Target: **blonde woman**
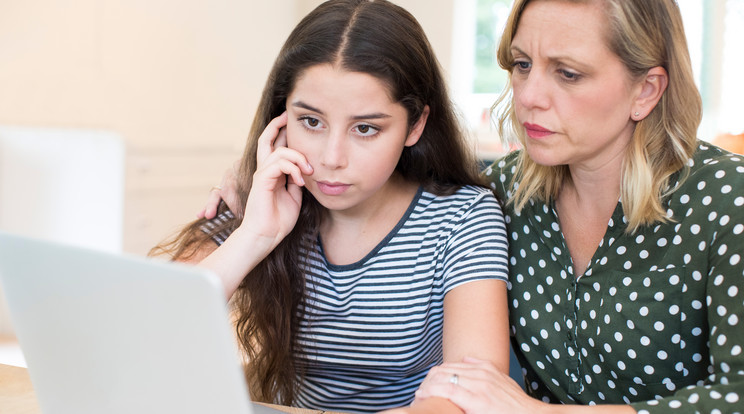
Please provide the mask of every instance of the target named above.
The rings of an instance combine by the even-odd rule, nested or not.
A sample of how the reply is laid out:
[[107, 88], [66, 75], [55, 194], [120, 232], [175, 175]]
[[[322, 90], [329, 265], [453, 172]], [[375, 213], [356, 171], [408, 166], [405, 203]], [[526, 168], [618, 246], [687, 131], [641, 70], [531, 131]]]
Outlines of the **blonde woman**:
[[695, 139], [701, 116], [701, 99], [694, 85], [681, 17], [675, 0], [516, 0], [498, 50], [499, 64], [510, 73], [511, 83], [499, 105], [501, 135], [513, 137], [523, 148], [494, 163], [484, 172], [504, 205], [510, 244], [510, 320], [512, 344], [523, 368], [527, 393], [487, 362], [470, 359], [433, 368], [417, 394], [417, 403], [433, 396], [449, 398], [467, 413], [671, 413], [676, 412], [731, 413], [744, 411], [744, 250], [744, 158]]

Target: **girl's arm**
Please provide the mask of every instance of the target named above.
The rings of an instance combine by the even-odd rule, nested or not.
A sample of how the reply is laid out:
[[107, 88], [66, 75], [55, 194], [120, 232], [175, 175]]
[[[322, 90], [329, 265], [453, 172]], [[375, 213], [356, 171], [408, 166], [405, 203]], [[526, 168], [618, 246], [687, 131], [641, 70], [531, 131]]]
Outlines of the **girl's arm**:
[[301, 186], [305, 184], [301, 174], [312, 175], [312, 168], [303, 155], [296, 151], [286, 148], [286, 138], [283, 129], [288, 121], [285, 113], [270, 122], [258, 140], [257, 169], [254, 174], [251, 189], [247, 199], [243, 221], [239, 227], [218, 247], [206, 246], [199, 250], [191, 261], [211, 270], [222, 280], [228, 300], [247, 274], [270, 253], [293, 228], [299, 215], [302, 199]]

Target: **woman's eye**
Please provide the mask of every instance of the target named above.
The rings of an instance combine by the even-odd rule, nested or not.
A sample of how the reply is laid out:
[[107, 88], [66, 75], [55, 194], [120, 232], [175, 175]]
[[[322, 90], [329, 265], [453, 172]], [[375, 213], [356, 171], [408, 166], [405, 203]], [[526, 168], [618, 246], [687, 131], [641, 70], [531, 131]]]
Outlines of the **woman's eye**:
[[569, 81], [576, 81], [580, 79], [581, 75], [570, 71], [564, 70], [559, 70], [560, 73], [563, 78]]
[[531, 65], [529, 62], [525, 61], [515, 61], [513, 64], [513, 66], [517, 68], [520, 71], [526, 71], [530, 69]]

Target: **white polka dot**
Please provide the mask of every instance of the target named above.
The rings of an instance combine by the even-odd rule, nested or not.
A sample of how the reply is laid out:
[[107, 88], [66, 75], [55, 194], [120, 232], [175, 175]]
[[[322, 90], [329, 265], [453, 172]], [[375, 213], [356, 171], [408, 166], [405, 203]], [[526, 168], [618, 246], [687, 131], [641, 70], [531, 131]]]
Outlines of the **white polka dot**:
[[647, 250], [643, 250], [639, 253], [639, 257], [642, 259], [644, 259], [648, 258], [649, 254]]
[[657, 245], [660, 247], [663, 247], [667, 245], [667, 241], [666, 238], [661, 238], [657, 241]]
[[664, 293], [662, 292], [657, 292], [654, 296], [654, 298], [655, 300], [660, 302], [664, 300]]
[[693, 234], [698, 235], [701, 229], [701, 227], [697, 224], [693, 224], [690, 228], [690, 232]]
[[653, 374], [655, 370], [654, 369], [651, 365], [646, 365], [644, 368], [644, 372], [648, 374], [649, 375]]
[[731, 354], [732, 356], [736, 356], [741, 355], [742, 351], [742, 347], [739, 345], [734, 345], [736, 346], [732, 347]]
[[680, 401], [676, 400], [673, 400], [669, 402], [669, 407], [674, 409], [679, 408], [683, 405], [682, 404]]
[[643, 346], [647, 346], [650, 345], [650, 340], [647, 336], [643, 336], [640, 341], [640, 342]]
[[734, 202], [735, 205], [739, 207], [742, 207], [740, 206], [744, 205], [744, 197], [737, 197]]
[[730, 257], [729, 261], [731, 265], [737, 265], [740, 261], [740, 256], [739, 254], [735, 254]]
[[685, 194], [680, 197], [680, 203], [683, 204], [687, 204], [690, 200], [690, 196], [686, 194]]
[[664, 330], [665, 326], [663, 322], [659, 321], [656, 321], [654, 325], [654, 329], [660, 332]]
[[725, 397], [725, 400], [729, 403], [733, 404], [739, 401], [739, 395], [735, 393], [731, 392], [732, 393], [728, 393]]
[[706, 206], [710, 205], [710, 204], [712, 201], [712, 197], [710, 196], [705, 196], [702, 200], [702, 204]]
[[657, 357], [661, 360], [665, 360], [668, 358], [668, 354], [664, 351], [662, 350], [657, 353]]

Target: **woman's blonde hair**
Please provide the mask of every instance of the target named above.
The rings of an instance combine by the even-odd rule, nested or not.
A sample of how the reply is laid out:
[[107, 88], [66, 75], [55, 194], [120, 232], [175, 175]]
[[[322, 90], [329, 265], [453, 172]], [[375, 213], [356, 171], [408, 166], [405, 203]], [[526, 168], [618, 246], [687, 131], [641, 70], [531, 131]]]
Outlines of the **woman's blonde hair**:
[[[695, 151], [697, 139], [696, 133], [702, 117], [702, 104], [700, 95], [695, 85], [680, 11], [674, 0], [549, 0], [577, 3], [600, 2], [607, 20], [607, 45], [622, 61], [632, 79], [641, 79], [653, 67], [663, 67], [668, 75], [668, 85], [659, 102], [650, 114], [636, 124], [631, 143], [624, 159], [621, 186], [621, 196], [624, 213], [628, 221], [628, 232], [633, 232], [641, 226], [667, 220], [667, 214], [662, 205], [662, 200], [670, 190], [670, 177], [684, 167]], [[518, 159], [518, 171], [514, 178], [521, 183], [509, 201], [520, 211], [532, 198], [547, 201], [556, 198], [564, 182], [570, 178], [568, 165], [542, 166], [532, 160], [523, 150]], [[507, 142], [525, 145], [524, 131], [515, 115], [511, 83], [509, 82], [492, 109], [498, 113], [498, 130]], [[547, 0], [515, 0], [499, 45], [497, 57], [500, 66], [511, 74], [514, 60], [511, 51], [511, 44], [517, 30], [521, 15], [529, 2]]]

